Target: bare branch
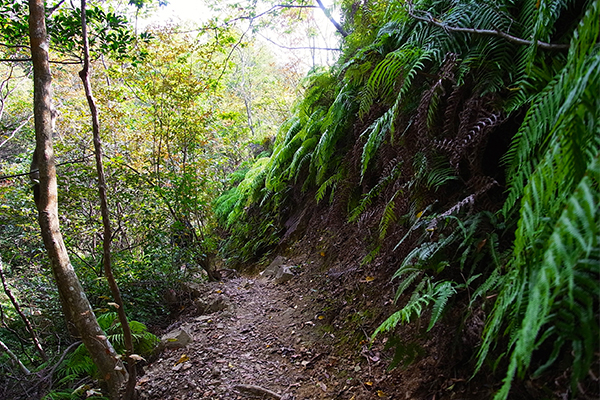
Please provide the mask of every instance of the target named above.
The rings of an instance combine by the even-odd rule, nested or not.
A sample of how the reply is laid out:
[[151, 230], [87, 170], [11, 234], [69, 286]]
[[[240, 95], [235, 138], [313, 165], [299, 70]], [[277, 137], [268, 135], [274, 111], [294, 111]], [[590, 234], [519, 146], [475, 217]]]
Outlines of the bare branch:
[[8, 48], [19, 48], [30, 49], [30, 47], [26, 45], [13, 45], [4, 43], [0, 43], [0, 46]]
[[57, 4], [47, 10], [46, 13], [47, 15], [45, 16], [49, 17], [66, 1], [64, 0], [60, 0]]
[[313, 50], [334, 51], [343, 51], [339, 48], [315, 47], [307, 46], [295, 47], [291, 47], [283, 45], [280, 44], [265, 36], [261, 34], [259, 34], [261, 37], [278, 47], [289, 50]]
[[344, 37], [348, 37], [348, 34], [343, 28], [332, 16], [330, 12], [323, 4], [321, 0], [316, 0], [319, 7], [324, 13], [325, 15], [335, 27], [338, 32]]
[[16, 311], [21, 318], [27, 330], [30, 334], [32, 340], [36, 349], [43, 360], [47, 361], [47, 356], [42, 346], [38, 336], [35, 331], [29, 320], [22, 311], [20, 306], [7, 284], [4, 273], [3, 268], [3, 263], [0, 257], [0, 279], [5, 293], [11, 302], [15, 311]]
[[8, 141], [14, 137], [16, 133], [17, 133], [30, 121], [33, 116], [34, 115], [31, 115], [14, 130], [9, 137], [7, 137], [1, 144], [0, 142], [0, 147], [1, 147], [7, 143]]
[[[26, 173], [22, 173], [10, 175], [6, 175], [0, 176], [0, 181], [6, 180], [14, 178], [28, 176], [32, 173], [39, 172], [39, 170], [38, 169], [34, 169]], [[80, 163], [93, 156], [94, 155], [90, 155], [79, 158], [80, 159], [71, 160], [56, 164], [57, 167], [60, 166], [69, 164]]]
[[31, 373], [29, 370], [18, 358], [6, 345], [5, 343], [0, 340], [0, 350], [2, 350], [7, 353], [12, 360], [18, 365], [22, 372], [26, 375], [30, 375]]
[[[523, 39], [498, 30], [490, 30], [471, 28], [465, 28], [450, 26], [433, 18], [428, 12], [425, 17], [419, 16], [415, 14], [411, 4], [409, 6], [408, 14], [414, 19], [426, 22], [432, 25], [437, 26], [449, 32], [458, 32], [489, 36], [495, 36], [503, 38], [512, 43], [523, 45], [532, 45], [534, 42], [529, 40]], [[569, 50], [569, 44], [555, 44], [543, 42], [539, 40], [535, 42], [537, 47], [546, 50]]]
[[0, 62], [21, 62], [32, 61], [32, 59], [30, 58], [9, 58], [7, 59], [0, 59]]
[[[83, 62], [79, 60], [49, 60], [49, 63], [53, 64], [70, 65], [75, 65], [80, 64]], [[0, 62], [29, 62], [33, 60], [30, 58], [9, 58], [7, 59], [0, 59]]]

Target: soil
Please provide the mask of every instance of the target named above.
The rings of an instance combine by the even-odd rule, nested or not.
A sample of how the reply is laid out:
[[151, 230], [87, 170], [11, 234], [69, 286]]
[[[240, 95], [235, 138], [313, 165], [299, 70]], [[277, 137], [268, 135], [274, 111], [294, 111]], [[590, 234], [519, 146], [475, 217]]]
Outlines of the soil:
[[[278, 284], [259, 276], [226, 279], [220, 282], [197, 285], [194, 290], [202, 298], [184, 310], [182, 317], [164, 332], [184, 329], [194, 340], [181, 349], [165, 349], [151, 364], [145, 366], [145, 374], [138, 379], [139, 399], [244, 399], [251, 398], [295, 400], [306, 399], [428, 399], [489, 398], [491, 391], [481, 382], [471, 384], [459, 364], [465, 360], [464, 355], [452, 353], [453, 334], [442, 327], [424, 336], [424, 327], [408, 327], [403, 330], [405, 345], [401, 354], [409, 367], [387, 371], [394, 356], [394, 348], [386, 349], [385, 344], [389, 339], [383, 335], [371, 344], [369, 337], [381, 321], [397, 309], [392, 303], [393, 289], [388, 280], [357, 267], [324, 267], [326, 256], [321, 252], [312, 257], [287, 260], [287, 265], [293, 266], [296, 276], [286, 283]], [[208, 298], [221, 306], [215, 308], [207, 307]]]

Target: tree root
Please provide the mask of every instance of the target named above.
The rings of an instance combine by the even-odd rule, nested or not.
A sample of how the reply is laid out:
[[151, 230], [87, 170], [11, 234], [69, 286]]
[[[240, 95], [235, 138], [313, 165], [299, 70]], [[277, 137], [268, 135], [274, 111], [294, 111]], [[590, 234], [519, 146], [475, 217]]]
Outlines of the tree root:
[[282, 396], [274, 392], [256, 385], [237, 384], [232, 387], [243, 395], [250, 395], [256, 397], [262, 397], [267, 396], [277, 400], [281, 400]]

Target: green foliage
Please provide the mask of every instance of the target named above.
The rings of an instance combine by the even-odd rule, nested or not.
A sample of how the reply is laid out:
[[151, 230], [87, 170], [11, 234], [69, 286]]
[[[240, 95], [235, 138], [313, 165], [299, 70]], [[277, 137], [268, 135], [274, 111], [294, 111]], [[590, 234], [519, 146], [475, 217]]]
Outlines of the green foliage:
[[[83, 344], [80, 344], [65, 360], [57, 370], [56, 374], [60, 379], [57, 385], [62, 386], [71, 384], [79, 380], [83, 376], [88, 376], [95, 377], [98, 372], [87, 350]], [[104, 314], [98, 315], [97, 319], [101, 327], [118, 354], [123, 355], [125, 354], [123, 331], [116, 312], [110, 312]], [[160, 341], [157, 337], [148, 331], [146, 326], [139, 322], [131, 320], [129, 322], [132, 333], [132, 337], [134, 346], [134, 353], [146, 357], [150, 355]]]
[[598, 125], [600, 110], [597, 94], [600, 89], [600, 52], [594, 44], [600, 31], [600, 3], [596, 1], [591, 3], [573, 38], [565, 67], [538, 97], [530, 109], [506, 159], [513, 176], [503, 213], [510, 215], [520, 197], [519, 219], [514, 246], [514, 256], [500, 285], [498, 300], [486, 327], [483, 346], [480, 350], [478, 368], [482, 365], [502, 326], [508, 323], [510, 335], [508, 374], [496, 399], [508, 398], [511, 383], [515, 376], [522, 376], [532, 363], [532, 353], [544, 344], [553, 343], [553, 352], [538, 369], [538, 375], [558, 360], [565, 346], [570, 346], [572, 355], [572, 385], [574, 390], [589, 368], [598, 345], [598, 301], [600, 269], [599, 234], [598, 225], [600, 196], [599, 183], [600, 129]]
[[[406, 257], [392, 278], [402, 279], [395, 295], [395, 302], [416, 282], [416, 285], [408, 302], [404, 307], [392, 315], [378, 327], [372, 336], [373, 339], [379, 333], [391, 331], [399, 324], [407, 324], [414, 318], [420, 318], [427, 309], [431, 308], [431, 315], [428, 330], [431, 330], [440, 319], [450, 299], [461, 290], [468, 290], [471, 284], [481, 276], [477, 269], [490, 270], [482, 260], [487, 260], [485, 248], [493, 254], [497, 251], [497, 235], [492, 232], [486, 233], [484, 227], [498, 227], [497, 222], [493, 214], [485, 212], [461, 219], [453, 215], [443, 217], [435, 215], [427, 217], [419, 217], [415, 223], [415, 228], [410, 230], [423, 229], [422, 244], [414, 248]], [[450, 265], [449, 260], [456, 260], [459, 271], [467, 273], [468, 278], [463, 284], [449, 279], [435, 280], [434, 276], [427, 274], [426, 270], [430, 270], [439, 277]], [[431, 240], [428, 235], [434, 228], [443, 232], [436, 240]], [[438, 226], [442, 217], [445, 221], [446, 227]], [[491, 261], [496, 264], [497, 258], [492, 256]]]
[[385, 343], [384, 349], [387, 350], [393, 347], [394, 349], [394, 356], [388, 367], [388, 370], [392, 370], [401, 364], [405, 368], [414, 362], [417, 358], [425, 355], [426, 351], [415, 342], [408, 342], [403, 338], [393, 336]]

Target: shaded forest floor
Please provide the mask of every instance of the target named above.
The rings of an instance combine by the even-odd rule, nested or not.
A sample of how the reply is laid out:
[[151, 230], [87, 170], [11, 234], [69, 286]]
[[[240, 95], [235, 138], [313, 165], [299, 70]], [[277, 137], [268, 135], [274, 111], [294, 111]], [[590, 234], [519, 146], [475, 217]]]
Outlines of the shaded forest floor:
[[480, 380], [469, 382], [468, 368], [460, 369], [465, 357], [452, 351], [454, 335], [443, 327], [437, 328], [425, 337], [422, 327], [408, 327], [402, 334], [406, 344], [402, 353], [404, 361], [410, 362], [409, 367], [386, 371], [394, 355], [394, 348], [385, 349], [386, 338], [381, 337], [370, 347], [368, 337], [383, 319], [393, 312], [393, 288], [388, 279], [380, 279], [357, 267], [344, 270], [334, 267], [323, 270], [324, 256], [322, 251], [314, 256], [287, 260], [286, 264], [294, 267], [297, 276], [284, 284], [276, 284], [261, 277], [239, 277], [216, 283], [192, 284], [193, 303], [183, 310], [181, 318], [164, 332], [184, 329], [194, 340], [184, 348], [164, 350], [157, 359], [145, 367], [145, 374], [137, 380], [141, 399], [244, 399], [248, 398], [315, 399], [427, 399], [490, 398], [493, 388]]

